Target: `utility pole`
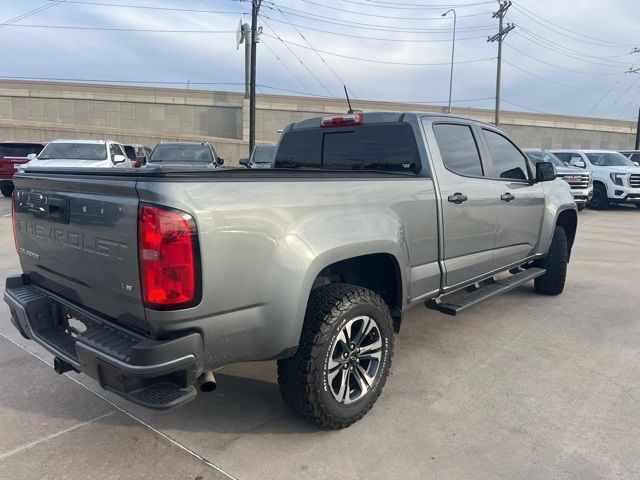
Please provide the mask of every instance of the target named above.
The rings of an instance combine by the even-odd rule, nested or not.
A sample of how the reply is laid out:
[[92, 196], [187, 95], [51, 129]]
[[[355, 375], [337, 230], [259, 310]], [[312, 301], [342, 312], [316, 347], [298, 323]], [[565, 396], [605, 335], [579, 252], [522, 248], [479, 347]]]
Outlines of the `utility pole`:
[[636, 133], [635, 144], [635, 150], [639, 150], [640, 148], [640, 107], [639, 109], [638, 116]]
[[505, 14], [512, 4], [511, 0], [505, 0], [500, 2], [498, 11], [494, 12], [492, 18], [499, 18], [499, 28], [498, 33], [492, 36], [488, 37], [488, 42], [498, 42], [497, 74], [496, 81], [495, 115], [495, 123], [497, 127], [499, 124], [500, 100], [501, 74], [502, 52], [502, 43], [504, 38], [509, 32], [515, 28], [514, 24], [510, 23], [505, 26], [503, 24]]
[[252, 11], [251, 34], [251, 54], [250, 77], [250, 102], [249, 143], [249, 156], [252, 152], [255, 145], [255, 127], [256, 105], [256, 49], [258, 41], [258, 15], [262, 0], [252, 0]]
[[451, 9], [441, 15], [443, 17], [447, 16], [451, 11], [453, 14], [453, 28], [452, 51], [451, 58], [450, 81], [449, 90], [448, 109], [447, 113], [451, 114], [452, 90], [453, 77], [454, 61], [455, 47], [456, 29], [456, 25], [457, 17], [455, 9]]

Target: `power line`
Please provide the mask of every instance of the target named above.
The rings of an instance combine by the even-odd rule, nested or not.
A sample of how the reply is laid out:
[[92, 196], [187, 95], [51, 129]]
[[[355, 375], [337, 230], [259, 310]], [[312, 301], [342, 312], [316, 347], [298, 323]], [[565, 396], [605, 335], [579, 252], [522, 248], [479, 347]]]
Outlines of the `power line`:
[[598, 101], [596, 101], [586, 114], [586, 116], [589, 116], [593, 110], [594, 111], [597, 106], [608, 96], [610, 92], [614, 90], [615, 88], [620, 82], [624, 77], [625, 75], [626, 74], [622, 73], [615, 83], [602, 95]]
[[178, 12], [199, 13], [226, 14], [230, 14], [237, 15], [246, 13], [235, 11], [225, 11], [201, 9], [194, 9], [171, 7], [148, 6], [118, 3], [109, 3], [89, 1], [71, 0], [63, 0], [65, 3], [72, 4], [107, 7], [129, 8], [162, 11]]
[[[517, 3], [514, 3], [515, 7], [520, 13], [546, 28], [568, 38], [585, 43], [590, 43], [570, 36], [564, 33], [568, 29], [546, 19], [538, 15]], [[575, 35], [602, 43], [614, 46], [620, 46], [633, 47], [635, 44], [629, 44], [614, 42], [607, 40], [600, 39], [572, 31]], [[542, 21], [555, 26], [564, 31], [557, 31], [545, 25], [532, 17], [536, 17]], [[599, 46], [607, 46], [605, 45], [598, 45]], [[592, 45], [597, 45], [592, 43]]]
[[317, 76], [302, 60], [289, 46], [275, 31], [269, 24], [265, 22], [263, 16], [263, 23], [276, 37], [270, 35], [263, 32], [262, 35], [269, 37], [274, 38], [280, 41], [299, 62], [324, 90], [332, 97], [332, 94], [324, 84]]
[[54, 7], [58, 5], [65, 0], [58, 0], [54, 2], [42, 5], [42, 6], [24, 13], [18, 16], [4, 22], [0, 24], [0, 28], [7, 26], [11, 26], [14, 22], [30, 17], [39, 13], [43, 11]]
[[404, 2], [377, 2], [375, 3], [370, 0], [366, 3], [350, 0], [343, 0], [344, 2], [359, 5], [364, 5], [372, 7], [389, 9], [412, 10], [435, 9], [460, 8], [470, 7], [480, 5], [495, 4], [495, 1], [487, 1], [464, 4], [413, 4], [409, 6]]
[[[402, 17], [378, 14], [367, 13], [354, 10], [343, 9], [323, 4], [310, 0], [302, 0], [303, 2], [320, 7], [326, 8], [334, 11], [338, 11], [356, 15], [373, 17], [378, 18], [383, 18], [403, 20], [410, 20], [421, 21], [444, 20], [441, 16], [435, 17], [415, 17], [417, 16]], [[488, 15], [492, 12], [482, 12], [478, 13], [465, 15], [458, 15], [457, 18], [465, 18]], [[283, 6], [281, 4], [281, 8], [301, 13], [307, 13], [302, 11]]]
[[[403, 26], [383, 26], [376, 24], [337, 19], [333, 17], [329, 17], [316, 14], [306, 13], [293, 13], [289, 12], [290, 15], [301, 18], [318, 22], [347, 27], [381, 31], [394, 32], [435, 33], [449, 33], [453, 30], [449, 28], [419, 28]], [[469, 31], [486, 30], [494, 28], [494, 25], [481, 26], [467, 27], [462, 29], [458, 28], [458, 31]], [[276, 11], [278, 5], [271, 1], [264, 5], [264, 7], [271, 10]], [[262, 15], [263, 19], [266, 16]], [[293, 10], [289, 8], [288, 10]]]
[[[568, 57], [587, 63], [613, 68], [620, 68], [621, 66], [628, 65], [623, 62], [616, 61], [607, 59], [607, 58], [595, 56], [573, 50], [566, 47], [561, 47], [530, 32], [525, 28], [518, 24], [519, 30], [513, 33], [527, 41], [564, 56]], [[611, 63], [604, 63], [600, 61], [596, 61], [579, 57], [582, 56]]]
[[630, 83], [626, 90], [622, 89], [623, 90], [621, 95], [607, 108], [601, 114], [604, 118], [610, 110], [612, 110], [615, 105], [617, 105], [620, 100], [631, 91], [632, 84]]
[[99, 31], [137, 32], [152, 33], [175, 33], [198, 34], [219, 34], [236, 33], [236, 30], [180, 30], [158, 29], [121, 28], [117, 27], [100, 27], [78, 26], [46, 25], [22, 24], [9, 24], [8, 27], [29, 28], [56, 29], [82, 30]]
[[549, 66], [563, 70], [575, 73], [600, 76], [603, 75], [619, 75], [615, 72], [587, 72], [583, 71], [575, 70], [558, 65], [542, 60], [531, 55], [515, 47], [509, 43], [504, 42], [505, 45], [519, 53], [527, 57]]
[[[326, 30], [306, 26], [296, 25], [301, 28], [325, 34], [334, 35], [343, 37], [361, 39], [373, 41], [395, 42], [406, 43], [434, 43], [451, 42], [451, 38], [439, 39], [417, 39], [395, 38], [385, 38], [364, 36]], [[484, 34], [479, 36], [456, 38], [456, 41], [461, 41], [474, 40], [487, 37]], [[293, 25], [289, 23], [269, 17], [262, 16], [262, 17], [278, 23]]]
[[311, 91], [301, 79], [296, 75], [294, 71], [289, 68], [283, 61], [267, 43], [263, 41], [262, 43], [271, 53], [282, 65], [298, 82], [308, 93], [308, 94], [312, 95]]
[[[349, 56], [335, 53], [323, 50], [317, 50], [320, 52], [329, 55], [347, 59], [372, 63], [393, 65], [412, 66], [450, 66], [451, 62], [423, 63], [401, 62], [395, 62], [372, 59]], [[494, 60], [494, 57], [474, 59], [453, 62], [456, 64], [461, 64], [482, 62]], [[286, 44], [293, 45], [303, 49], [312, 50], [310, 47], [294, 42], [288, 40], [284, 40], [279, 37], [276, 37]], [[272, 38], [276, 38], [271, 35], [263, 33], [263, 35]]]
[[548, 112], [546, 112], [528, 107], [511, 101], [504, 98], [502, 98], [502, 101], [508, 104], [519, 107], [532, 112], [544, 114], [548, 114]]
[[[341, 79], [341, 78], [334, 70], [329, 64], [311, 44], [298, 28], [290, 22], [288, 18], [280, 8], [276, 6], [276, 7], [283, 17], [295, 30], [304, 41], [314, 52], [318, 57], [338, 81], [342, 85], [346, 87], [347, 83]], [[351, 88], [348, 89], [351, 90]], [[355, 98], [355, 92], [354, 95]]]
[[606, 90], [600, 89], [595, 89], [579, 87], [562, 83], [546, 78], [534, 73], [528, 71], [508, 61], [503, 59], [503, 62], [518, 70], [529, 75], [550, 83], [567, 88], [576, 90], [587, 91], [592, 91], [601, 92]]

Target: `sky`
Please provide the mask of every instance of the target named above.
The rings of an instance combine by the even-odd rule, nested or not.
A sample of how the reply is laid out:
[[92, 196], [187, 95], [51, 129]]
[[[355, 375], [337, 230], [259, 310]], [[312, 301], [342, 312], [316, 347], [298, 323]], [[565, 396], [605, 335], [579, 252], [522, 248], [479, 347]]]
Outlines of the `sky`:
[[[497, 46], [486, 39], [498, 31], [498, 21], [491, 16], [498, 7], [497, 0], [263, 0], [259, 23], [263, 29], [257, 51], [258, 92], [343, 97], [342, 84], [346, 85], [357, 109], [357, 100], [401, 101], [445, 105], [448, 99], [453, 27], [453, 15], [440, 16], [451, 7], [457, 15], [452, 98], [454, 106], [494, 108]], [[250, 22], [250, 0], [2, 0], [0, 11], [1, 78], [29, 78], [94, 81], [242, 92], [244, 79], [244, 48], [236, 49], [236, 31], [240, 22]], [[640, 73], [627, 72], [640, 66], [640, 0], [514, 0], [504, 19], [516, 27], [506, 35], [503, 49], [502, 109], [630, 120], [636, 118], [640, 101]]]

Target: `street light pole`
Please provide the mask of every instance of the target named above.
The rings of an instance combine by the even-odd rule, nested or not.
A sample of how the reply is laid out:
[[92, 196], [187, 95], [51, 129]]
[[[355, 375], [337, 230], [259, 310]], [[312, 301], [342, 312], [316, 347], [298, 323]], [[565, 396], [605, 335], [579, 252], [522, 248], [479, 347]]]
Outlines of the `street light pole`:
[[456, 24], [457, 18], [455, 9], [451, 9], [441, 15], [443, 17], [452, 12], [453, 14], [453, 28], [452, 51], [451, 58], [450, 81], [449, 92], [448, 107], [448, 113], [451, 113], [452, 91], [453, 74], [454, 62], [455, 46], [456, 30]]

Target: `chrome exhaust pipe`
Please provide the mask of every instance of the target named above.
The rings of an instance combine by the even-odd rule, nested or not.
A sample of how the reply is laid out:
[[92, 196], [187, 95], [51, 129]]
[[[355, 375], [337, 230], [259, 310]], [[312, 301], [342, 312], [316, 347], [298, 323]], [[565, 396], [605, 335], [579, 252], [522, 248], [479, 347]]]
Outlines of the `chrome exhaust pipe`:
[[214, 376], [212, 371], [206, 371], [199, 376], [197, 381], [199, 387], [202, 392], [212, 392], [217, 388], [217, 384]]

